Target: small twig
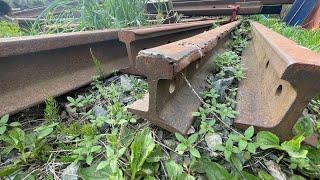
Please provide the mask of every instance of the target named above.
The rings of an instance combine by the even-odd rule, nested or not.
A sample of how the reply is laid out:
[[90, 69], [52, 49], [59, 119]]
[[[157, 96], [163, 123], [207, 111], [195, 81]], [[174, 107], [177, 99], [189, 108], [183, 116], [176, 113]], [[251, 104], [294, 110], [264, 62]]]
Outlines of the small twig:
[[178, 153], [174, 151], [174, 150], [162, 143], [156, 140], [154, 140], [155, 142], [169, 150], [177, 154], [178, 154]]
[[162, 161], [160, 161], [160, 163], [162, 167], [164, 174], [167, 180], [167, 177], [168, 179], [167, 174], [165, 168]]

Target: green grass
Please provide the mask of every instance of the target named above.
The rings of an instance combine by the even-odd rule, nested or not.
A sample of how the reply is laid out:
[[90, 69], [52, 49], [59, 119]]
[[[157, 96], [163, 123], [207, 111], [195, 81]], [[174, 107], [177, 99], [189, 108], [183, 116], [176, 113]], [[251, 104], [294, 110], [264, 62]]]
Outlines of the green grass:
[[22, 35], [22, 33], [18, 25], [18, 24], [5, 21], [0, 21], [0, 38], [4, 38], [20, 36]]
[[[79, 0], [79, 3], [75, 4], [67, 0], [56, 0], [48, 6], [48, 8], [39, 16], [37, 21], [34, 23], [30, 32], [32, 34], [47, 33], [70, 32], [77, 31], [92, 30], [114, 28], [118, 28], [144, 25], [148, 23], [147, 18], [144, 13], [147, 1], [148, 0], [108, 0], [100, 3], [96, 0]], [[59, 9], [64, 11], [56, 16], [52, 13]], [[45, 19], [45, 21], [41, 21], [41, 19]]]
[[299, 27], [291, 27], [282, 22], [278, 19], [272, 18], [267, 18], [263, 16], [255, 16], [254, 19], [255, 20], [273, 30], [294, 41], [303, 46], [308, 48], [313, 51], [318, 52], [320, 52], [320, 29], [316, 31], [313, 31]]

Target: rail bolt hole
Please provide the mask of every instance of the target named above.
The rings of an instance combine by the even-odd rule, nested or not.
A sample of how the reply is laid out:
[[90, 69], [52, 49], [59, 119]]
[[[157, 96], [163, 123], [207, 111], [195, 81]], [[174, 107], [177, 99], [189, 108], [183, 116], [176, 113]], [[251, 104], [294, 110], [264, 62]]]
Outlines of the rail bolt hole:
[[167, 44], [170, 44], [171, 42], [172, 41], [167, 41]]
[[280, 96], [282, 92], [283, 88], [283, 86], [281, 85], [279, 85], [276, 91], [276, 96]]
[[174, 93], [175, 89], [175, 86], [173, 82], [171, 84], [170, 82], [169, 91], [170, 94]]
[[266, 68], [270, 67], [269, 66], [270, 62], [269, 60], [266, 64]]

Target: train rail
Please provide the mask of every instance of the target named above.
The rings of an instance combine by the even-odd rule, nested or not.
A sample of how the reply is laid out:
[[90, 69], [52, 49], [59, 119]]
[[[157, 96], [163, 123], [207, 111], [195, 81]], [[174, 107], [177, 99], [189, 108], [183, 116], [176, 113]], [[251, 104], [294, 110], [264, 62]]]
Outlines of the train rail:
[[[195, 35], [208, 29], [213, 25], [213, 21], [196, 22], [147, 27], [136, 29], [106, 30], [59, 34], [53, 35], [44, 35], [4, 39], [0, 39], [0, 79], [1, 83], [0, 90], [1, 94], [0, 101], [0, 116], [9, 113], [11, 114], [44, 101], [49, 96], [57, 96], [78, 88], [83, 86], [91, 82], [92, 78], [96, 73], [96, 68], [92, 60], [93, 56], [101, 62], [103, 70], [105, 76], [122, 69], [132, 69], [134, 62], [134, 58], [131, 54], [127, 55], [126, 39], [119, 40], [119, 35], [124, 31], [129, 35], [131, 31], [133, 34], [138, 33], [136, 36], [142, 39], [142, 45], [136, 46], [128, 41], [128, 48], [132, 46], [134, 51], [138, 51], [145, 48], [149, 48]], [[162, 39], [155, 42], [155, 38]], [[139, 74], [138, 72], [131, 71], [132, 73]], [[129, 54], [131, 49], [128, 49]]]

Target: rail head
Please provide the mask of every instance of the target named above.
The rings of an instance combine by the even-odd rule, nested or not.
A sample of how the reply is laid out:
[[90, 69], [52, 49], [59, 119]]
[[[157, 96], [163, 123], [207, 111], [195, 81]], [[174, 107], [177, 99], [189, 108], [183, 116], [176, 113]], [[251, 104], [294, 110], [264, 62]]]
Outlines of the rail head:
[[252, 28], [252, 40], [242, 54], [242, 60], [245, 70], [246, 78], [240, 82], [238, 90], [237, 100], [237, 110], [239, 114], [234, 123], [237, 127], [245, 129], [250, 126], [254, 126], [258, 130], [266, 130], [271, 131], [278, 135], [281, 139], [286, 140], [291, 139], [294, 135], [292, 129], [304, 110], [315, 95], [320, 92], [320, 84], [318, 83], [320, 76], [320, 55], [306, 48], [301, 46], [289, 39], [256, 22], [251, 22]]
[[[237, 22], [233, 22], [220, 27], [216, 28], [195, 36], [172, 43], [145, 50], [140, 51], [137, 57], [137, 68], [146, 71], [147, 76], [152, 76], [166, 78], [171, 78], [182, 70], [186, 67], [191, 63], [201, 58], [208, 52], [212, 50], [216, 45], [218, 40], [223, 38], [239, 25], [240, 23], [238, 20]], [[172, 66], [171, 71], [166, 71], [164, 73], [163, 69], [167, 69], [168, 66]]]
[[42, 51], [46, 51], [56, 49], [88, 44], [95, 43], [112, 40], [117, 40], [118, 38], [117, 34], [119, 30], [98, 30], [94, 31], [78, 32], [55, 34], [51, 34], [31, 36], [26, 36], [10, 38], [0, 38], [0, 57], [5, 57], [10, 56], [21, 55], [29, 53], [33, 53]]
[[215, 21], [213, 20], [205, 20], [207, 21], [189, 22], [185, 23], [171, 24], [163, 25], [159, 26], [159, 25], [147, 27], [142, 29], [141, 28], [125, 29], [121, 30], [118, 34], [120, 42], [121, 41], [129, 43], [134, 41], [137, 40], [148, 38], [161, 36], [171, 34], [175, 32], [176, 33], [189, 30], [196, 29], [203, 27], [211, 27]]
[[[265, 43], [264, 45], [267, 52], [267, 56], [271, 59], [267, 62], [272, 65], [275, 69], [278, 74], [279, 78], [289, 81], [293, 81], [296, 77], [302, 75], [299, 73], [306, 71], [310, 74], [318, 73], [320, 72], [320, 55], [314, 52], [307, 48], [301, 46], [295, 42], [283, 36], [260, 24], [256, 22], [251, 22], [253, 32], [257, 38], [261, 39]], [[319, 76], [315, 74], [316, 77], [308, 77], [316, 80]]]

